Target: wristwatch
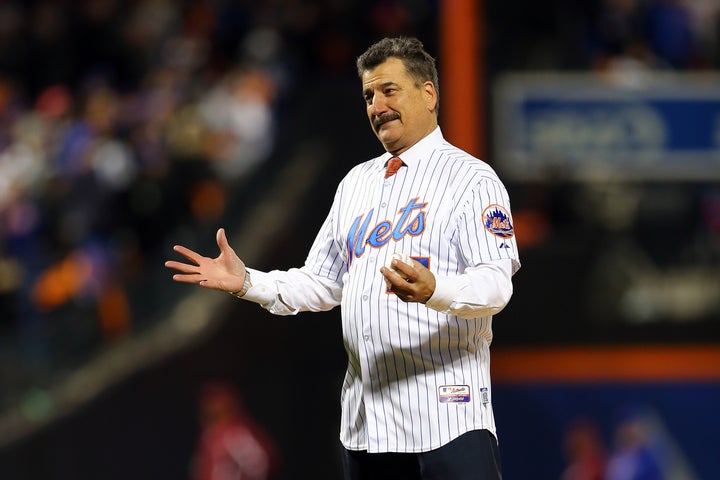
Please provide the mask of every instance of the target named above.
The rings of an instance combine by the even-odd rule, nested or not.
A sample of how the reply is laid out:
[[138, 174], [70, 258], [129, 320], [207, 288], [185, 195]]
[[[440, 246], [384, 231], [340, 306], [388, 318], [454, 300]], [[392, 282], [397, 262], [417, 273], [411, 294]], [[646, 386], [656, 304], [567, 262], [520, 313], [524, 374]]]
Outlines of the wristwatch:
[[232, 295], [238, 298], [239, 298], [243, 297], [252, 286], [250, 272], [246, 270], [246, 273], [243, 285], [240, 291], [236, 292], [228, 292]]

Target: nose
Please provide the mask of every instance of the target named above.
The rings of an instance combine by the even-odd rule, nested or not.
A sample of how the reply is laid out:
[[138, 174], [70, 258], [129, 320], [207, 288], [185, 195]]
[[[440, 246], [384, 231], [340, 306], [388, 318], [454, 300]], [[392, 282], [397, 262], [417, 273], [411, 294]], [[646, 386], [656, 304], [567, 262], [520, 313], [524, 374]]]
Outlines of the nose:
[[379, 94], [373, 95], [372, 102], [368, 106], [369, 113], [374, 116], [376, 116], [386, 112], [388, 110], [386, 102], [384, 96]]

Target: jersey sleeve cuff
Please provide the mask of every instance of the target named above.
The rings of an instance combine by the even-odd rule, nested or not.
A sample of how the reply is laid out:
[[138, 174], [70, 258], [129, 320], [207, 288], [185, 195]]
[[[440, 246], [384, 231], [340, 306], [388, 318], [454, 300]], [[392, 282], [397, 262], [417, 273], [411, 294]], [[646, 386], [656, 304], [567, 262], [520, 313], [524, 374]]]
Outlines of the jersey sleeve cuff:
[[276, 298], [276, 293], [272, 287], [273, 283], [268, 274], [248, 267], [247, 270], [251, 275], [252, 281], [252, 285], [242, 298], [264, 306], [272, 302]]
[[464, 280], [460, 277], [445, 277], [436, 275], [436, 281], [435, 290], [430, 298], [426, 303], [427, 307], [443, 313], [448, 312], [451, 308], [451, 306], [455, 300], [455, 295], [464, 288]]

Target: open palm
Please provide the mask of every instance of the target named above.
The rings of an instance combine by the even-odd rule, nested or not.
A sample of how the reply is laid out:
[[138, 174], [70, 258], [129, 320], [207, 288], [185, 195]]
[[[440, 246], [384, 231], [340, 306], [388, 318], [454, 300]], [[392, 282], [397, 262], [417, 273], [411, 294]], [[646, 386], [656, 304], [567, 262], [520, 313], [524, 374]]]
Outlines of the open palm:
[[220, 228], [217, 233], [216, 240], [221, 253], [215, 258], [205, 257], [183, 246], [177, 245], [172, 248], [192, 263], [185, 263], [171, 260], [164, 263], [166, 267], [180, 272], [173, 275], [173, 280], [178, 282], [198, 284], [203, 287], [228, 292], [236, 292], [241, 290], [245, 279], [246, 271], [244, 262], [240, 259], [229, 245], [224, 229]]

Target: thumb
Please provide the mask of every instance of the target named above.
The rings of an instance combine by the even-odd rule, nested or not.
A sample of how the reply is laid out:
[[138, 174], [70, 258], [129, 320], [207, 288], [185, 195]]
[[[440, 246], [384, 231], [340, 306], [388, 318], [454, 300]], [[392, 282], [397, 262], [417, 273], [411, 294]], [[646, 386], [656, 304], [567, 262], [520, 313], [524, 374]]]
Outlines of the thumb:
[[220, 249], [221, 253], [226, 251], [231, 249], [230, 248], [225, 232], [224, 228], [219, 228], [216, 235], [216, 240], [217, 244]]

